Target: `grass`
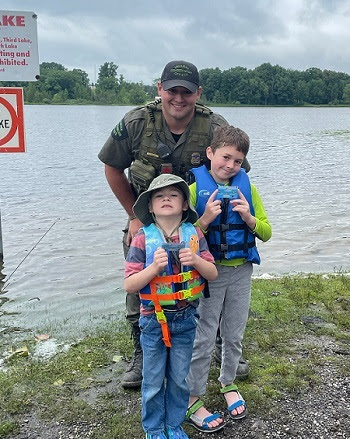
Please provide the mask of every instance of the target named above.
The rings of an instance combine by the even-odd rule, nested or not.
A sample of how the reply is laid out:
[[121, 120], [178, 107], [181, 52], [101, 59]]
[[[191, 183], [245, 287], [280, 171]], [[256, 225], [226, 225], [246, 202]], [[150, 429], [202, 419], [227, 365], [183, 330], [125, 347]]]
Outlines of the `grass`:
[[[122, 320], [117, 323], [110, 324], [72, 344], [67, 352], [60, 353], [45, 361], [36, 359], [33, 354], [37, 340], [22, 340], [28, 349], [9, 356], [0, 370], [0, 438], [15, 437], [23, 420], [34, 417], [45, 426], [59, 422], [63, 429], [76, 425], [89, 427], [89, 438], [143, 438], [140, 422], [140, 392], [122, 390], [119, 381], [125, 367], [124, 359], [133, 353], [127, 324]], [[263, 415], [266, 407], [286, 395], [297, 398], [301, 393], [316, 389], [319, 382], [318, 368], [326, 362], [332, 364], [339, 375], [346, 376], [350, 374], [350, 367], [342, 355], [324, 349], [323, 342], [332, 342], [339, 352], [349, 353], [350, 293], [350, 278], [345, 272], [326, 276], [319, 275], [289, 276], [273, 279], [253, 279], [251, 311], [244, 339], [244, 353], [250, 364], [250, 375], [248, 380], [240, 383], [240, 389], [249, 403], [249, 412]], [[223, 401], [218, 394], [218, 382], [219, 368], [213, 364], [210, 373], [207, 393], [204, 399], [213, 407], [223, 408]]]

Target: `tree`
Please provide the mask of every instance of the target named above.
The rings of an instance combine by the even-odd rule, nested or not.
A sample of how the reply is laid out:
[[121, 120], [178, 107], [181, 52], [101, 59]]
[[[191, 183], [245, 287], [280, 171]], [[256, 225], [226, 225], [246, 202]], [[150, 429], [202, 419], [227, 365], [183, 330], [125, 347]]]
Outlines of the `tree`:
[[51, 70], [45, 80], [46, 89], [52, 96], [57, 93], [66, 90], [69, 99], [75, 98], [75, 77], [72, 73], [65, 70], [64, 71], [60, 70]]
[[77, 82], [81, 84], [82, 86], [89, 87], [90, 83], [88, 75], [86, 72], [80, 69], [73, 69], [72, 72], [73, 76], [75, 77]]
[[244, 94], [244, 87], [242, 87], [240, 83], [245, 79], [247, 73], [247, 69], [243, 67], [238, 66], [233, 68], [223, 71], [222, 75], [221, 86], [221, 90], [227, 102], [235, 103], [241, 99], [242, 99], [242, 94]]
[[67, 70], [64, 66], [58, 63], [54, 62], [44, 62], [40, 64], [40, 68], [42, 69], [49, 70]]
[[313, 67], [306, 70], [305, 73], [306, 76], [309, 81], [312, 80], [322, 79], [322, 72], [319, 68]]
[[[204, 92], [202, 96], [203, 102], [214, 103], [242, 104], [253, 105], [278, 105], [329, 104], [336, 105], [342, 102], [350, 105], [350, 75], [342, 72], [336, 72], [313, 67], [303, 71], [292, 70], [268, 63], [264, 63], [253, 70], [238, 66], [222, 71], [218, 68], [207, 68], [200, 71], [200, 79]], [[77, 101], [81, 103], [96, 102], [103, 104], [110, 104], [139, 105], [154, 98], [157, 94], [157, 79], [150, 85], [125, 81], [123, 75], [118, 75], [118, 66], [112, 62], [107, 62], [100, 66], [98, 80], [95, 87], [91, 87], [88, 75], [85, 71], [78, 69], [69, 70], [61, 64], [53, 62], [44, 62], [40, 64], [41, 79], [36, 82], [6, 82], [0, 85], [7, 87], [23, 87], [25, 102], [36, 103], [56, 103]]]
[[263, 63], [263, 64], [254, 69], [254, 73], [260, 78], [261, 78], [268, 88], [268, 92], [265, 95], [265, 105], [272, 105], [276, 103], [275, 88], [276, 75], [283, 69], [278, 65], [273, 66], [269, 63]]
[[[157, 85], [153, 85], [154, 84], [150, 85], [144, 85], [144, 90], [151, 101], [152, 100], [158, 95], [158, 92]], [[121, 87], [123, 87], [123, 83], [121, 81]]]
[[323, 80], [321, 79], [312, 79], [309, 84], [309, 95], [310, 103], [315, 104], [322, 104], [327, 103], [329, 102], [325, 102], [325, 84]]
[[297, 104], [301, 105], [307, 102], [308, 102], [309, 96], [309, 88], [307, 82], [304, 80], [299, 80], [296, 85], [295, 95], [296, 101]]
[[257, 77], [253, 74], [252, 74], [250, 78], [248, 83], [249, 91], [249, 99], [248, 104], [258, 105], [262, 105], [265, 103], [266, 97], [268, 93], [268, 86], [263, 82], [261, 78]]
[[140, 105], [144, 103], [147, 99], [147, 95], [144, 90], [140, 87], [136, 87], [132, 89], [129, 95], [131, 104], [136, 105]]
[[275, 98], [275, 103], [281, 105], [292, 105], [294, 102], [294, 88], [291, 80], [289, 76], [287, 71], [280, 71], [276, 76], [273, 93]]
[[214, 96], [217, 91], [221, 89], [221, 83], [222, 73], [219, 68], [212, 69], [211, 67], [207, 69], [203, 69], [199, 71], [200, 77], [200, 82], [203, 89], [204, 94], [207, 100], [212, 101], [214, 100]]
[[117, 103], [117, 95], [120, 89], [120, 84], [117, 75], [117, 71], [118, 67], [115, 63], [111, 62], [106, 62], [100, 66], [97, 83], [96, 84], [96, 99], [100, 102], [107, 101], [108, 104]]
[[350, 83], [349, 83], [345, 85], [343, 92], [343, 99], [344, 103], [350, 104]]
[[119, 66], [112, 62], [106, 62], [102, 65], [101, 65], [99, 70], [98, 77], [98, 81], [104, 78], [117, 78], [117, 70]]

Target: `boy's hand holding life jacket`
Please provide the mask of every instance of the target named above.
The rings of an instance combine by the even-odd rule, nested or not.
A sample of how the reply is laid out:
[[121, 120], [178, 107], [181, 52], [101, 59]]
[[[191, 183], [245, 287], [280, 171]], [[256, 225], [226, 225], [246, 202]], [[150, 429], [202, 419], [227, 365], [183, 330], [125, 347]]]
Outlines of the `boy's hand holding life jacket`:
[[200, 224], [202, 229], [206, 230], [211, 222], [213, 222], [218, 215], [222, 213], [221, 204], [221, 200], [216, 200], [215, 198], [218, 192], [217, 188], [210, 196], [206, 204], [205, 210], [203, 214], [200, 219]]
[[179, 257], [180, 263], [184, 266], [191, 266], [195, 267], [198, 262], [198, 259], [202, 259], [198, 255], [193, 252], [190, 248], [184, 248], [179, 251]]
[[232, 206], [232, 210], [236, 212], [240, 215], [242, 219], [248, 226], [250, 228], [253, 230], [255, 228], [256, 222], [255, 217], [251, 214], [250, 209], [249, 203], [248, 202], [241, 191], [238, 188], [238, 193], [240, 198], [238, 199], [231, 200], [230, 203]]
[[168, 262], [168, 255], [166, 251], [162, 248], [160, 246], [154, 253], [154, 257], [152, 265], [154, 265], [157, 275], [160, 272], [167, 266]]

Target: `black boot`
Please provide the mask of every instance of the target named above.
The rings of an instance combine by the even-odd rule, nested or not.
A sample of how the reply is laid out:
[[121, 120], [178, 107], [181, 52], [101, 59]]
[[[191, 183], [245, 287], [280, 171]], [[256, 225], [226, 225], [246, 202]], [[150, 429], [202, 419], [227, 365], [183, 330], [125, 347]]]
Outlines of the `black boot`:
[[[241, 356], [238, 367], [236, 373], [236, 379], [239, 380], [243, 380], [248, 378], [249, 374], [249, 367], [247, 361]], [[217, 334], [215, 345], [214, 356], [215, 361], [220, 365], [221, 365], [222, 352], [222, 340], [219, 334]]]
[[142, 370], [143, 356], [140, 341], [140, 329], [138, 323], [134, 323], [132, 327], [132, 334], [135, 352], [134, 351], [134, 356], [132, 360], [130, 368], [126, 371], [124, 375], [121, 383], [123, 388], [138, 388], [141, 386], [142, 378]]

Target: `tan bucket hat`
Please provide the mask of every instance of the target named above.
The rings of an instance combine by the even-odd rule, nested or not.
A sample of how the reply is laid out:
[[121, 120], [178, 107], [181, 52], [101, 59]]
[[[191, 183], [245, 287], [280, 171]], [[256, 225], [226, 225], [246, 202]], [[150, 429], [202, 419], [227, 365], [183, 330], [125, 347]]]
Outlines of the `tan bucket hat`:
[[194, 208], [190, 204], [189, 189], [187, 184], [181, 177], [171, 174], [161, 174], [153, 180], [146, 191], [140, 194], [135, 203], [133, 207], [133, 210], [136, 216], [143, 224], [147, 225], [154, 222], [153, 214], [149, 212], [149, 204], [151, 196], [153, 191], [169, 186], [176, 186], [180, 188], [184, 194], [185, 198], [188, 202], [189, 206], [188, 210], [183, 212], [183, 221], [194, 223], [198, 220], [198, 216]]

